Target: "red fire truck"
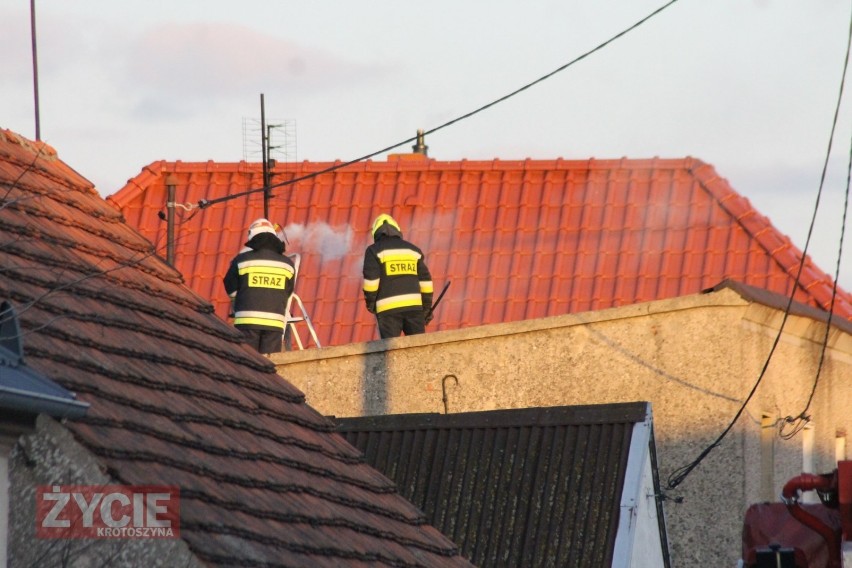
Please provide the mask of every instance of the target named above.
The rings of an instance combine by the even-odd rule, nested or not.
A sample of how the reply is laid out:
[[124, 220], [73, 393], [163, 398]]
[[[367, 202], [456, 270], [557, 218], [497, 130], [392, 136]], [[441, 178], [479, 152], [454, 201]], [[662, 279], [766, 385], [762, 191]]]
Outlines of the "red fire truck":
[[[746, 512], [742, 538], [742, 558], [739, 565], [745, 568], [852, 568], [852, 461], [841, 461], [833, 473], [820, 475], [812, 474], [802, 474], [788, 481], [782, 489], [781, 503], [764, 503], [752, 505]], [[800, 502], [800, 494], [805, 491], [816, 491], [821, 503], [807, 504]]]

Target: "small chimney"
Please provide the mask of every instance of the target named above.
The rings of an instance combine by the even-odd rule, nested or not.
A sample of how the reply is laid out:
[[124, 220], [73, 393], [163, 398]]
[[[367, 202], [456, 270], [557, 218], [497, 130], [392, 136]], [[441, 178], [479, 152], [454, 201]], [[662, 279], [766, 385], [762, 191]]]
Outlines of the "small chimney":
[[417, 132], [416, 144], [412, 146], [413, 153], [417, 154], [421, 154], [424, 156], [428, 156], [428, 147], [425, 143], [425, 138], [423, 129], [418, 129]]

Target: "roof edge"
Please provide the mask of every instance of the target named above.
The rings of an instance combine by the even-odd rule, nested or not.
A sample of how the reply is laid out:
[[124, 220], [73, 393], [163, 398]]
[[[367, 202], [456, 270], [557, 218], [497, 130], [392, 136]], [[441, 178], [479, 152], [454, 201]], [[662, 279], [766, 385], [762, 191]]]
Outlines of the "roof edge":
[[399, 414], [341, 418], [329, 417], [337, 424], [339, 432], [368, 430], [375, 431], [388, 431], [434, 429], [478, 428], [600, 424], [607, 423], [644, 423], [650, 412], [650, 402], [634, 402], [591, 405], [580, 405], [489, 410], [449, 414], [425, 413]]
[[78, 419], [84, 417], [90, 407], [88, 403], [50, 395], [17, 389], [9, 387], [0, 386], [0, 408], [28, 412], [35, 414], [46, 414], [56, 418], [65, 418]]
[[[768, 218], [755, 209], [747, 198], [737, 192], [728, 181], [717, 173], [714, 167], [695, 159], [690, 169], [697, 181], [712, 198], [759, 246], [763, 248], [771, 259], [793, 280], [803, 259], [805, 260], [805, 269], [799, 276], [799, 288], [813, 300], [817, 305], [828, 306], [830, 302], [830, 289], [836, 284], [834, 278], [817, 266], [809, 256], [804, 254], [792, 241], [788, 236], [777, 229]], [[846, 290], [837, 285], [837, 298], [846, 304], [852, 297]]]
[[702, 290], [701, 294], [708, 294], [726, 289], [732, 290], [747, 301], [759, 304], [785, 312], [789, 303], [789, 314], [804, 317], [825, 323], [829, 322], [829, 318], [831, 314], [831, 325], [847, 333], [852, 334], [852, 322], [839, 315], [833, 315], [826, 311], [797, 301], [790, 302], [790, 297], [753, 286], [734, 280], [727, 279], [712, 287]]
[[[755, 303], [782, 311], [786, 308], [787, 297], [733, 280], [724, 280], [718, 284], [695, 293], [591, 311], [549, 316], [534, 319], [486, 324], [459, 329], [436, 331], [424, 334], [325, 347], [321, 349], [312, 349], [271, 354], [270, 360], [277, 368], [285, 368], [289, 364], [356, 355], [365, 355], [437, 344], [472, 340], [566, 327], [580, 326], [622, 319], [629, 319], [673, 311], [696, 308], [729, 306], [734, 305], [722, 299], [714, 299], [713, 293], [728, 289], [744, 304]], [[827, 322], [828, 312], [794, 301], [791, 310], [791, 314], [823, 322]], [[846, 333], [852, 334], [852, 322], [836, 314], [832, 319], [831, 325]]]

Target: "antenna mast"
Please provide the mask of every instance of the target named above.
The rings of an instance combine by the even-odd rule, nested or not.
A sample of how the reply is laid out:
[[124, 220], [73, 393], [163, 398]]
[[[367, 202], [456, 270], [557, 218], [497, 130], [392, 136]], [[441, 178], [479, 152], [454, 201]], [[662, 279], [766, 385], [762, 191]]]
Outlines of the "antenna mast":
[[[260, 93], [261, 115], [258, 126], [258, 119], [243, 118], [243, 161], [255, 161], [258, 155], [257, 142], [260, 141], [260, 159], [262, 163], [264, 208], [264, 217], [269, 218], [269, 201], [272, 197], [271, 190], [273, 171], [276, 164], [276, 156], [286, 162], [294, 161], [296, 157], [296, 147], [295, 120], [270, 119], [271, 124], [267, 123], [264, 94]], [[273, 145], [273, 136], [276, 140]]]
[[32, 54], [33, 70], [34, 92], [35, 122], [35, 137], [36, 141], [40, 141], [40, 123], [39, 100], [38, 77], [37, 52], [36, 27], [35, 0], [30, 0], [31, 21]]
[[269, 208], [268, 206], [270, 194], [269, 157], [269, 138], [266, 126], [265, 113], [264, 94], [260, 93], [261, 115], [261, 134], [263, 183], [264, 191], [263, 190], [264, 206], [264, 218], [269, 218]]

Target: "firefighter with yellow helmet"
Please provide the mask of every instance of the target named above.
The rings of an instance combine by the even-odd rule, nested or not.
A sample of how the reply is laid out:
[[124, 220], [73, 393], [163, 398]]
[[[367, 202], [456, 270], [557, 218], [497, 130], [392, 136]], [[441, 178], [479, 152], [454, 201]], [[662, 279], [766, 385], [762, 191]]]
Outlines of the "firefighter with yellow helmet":
[[418, 247], [403, 239], [399, 224], [389, 214], [381, 214], [374, 221], [371, 232], [374, 242], [365, 251], [363, 267], [363, 290], [367, 310], [376, 315], [381, 338], [397, 337], [402, 334], [409, 335], [424, 333], [426, 324], [431, 320], [433, 284], [423, 253]]

